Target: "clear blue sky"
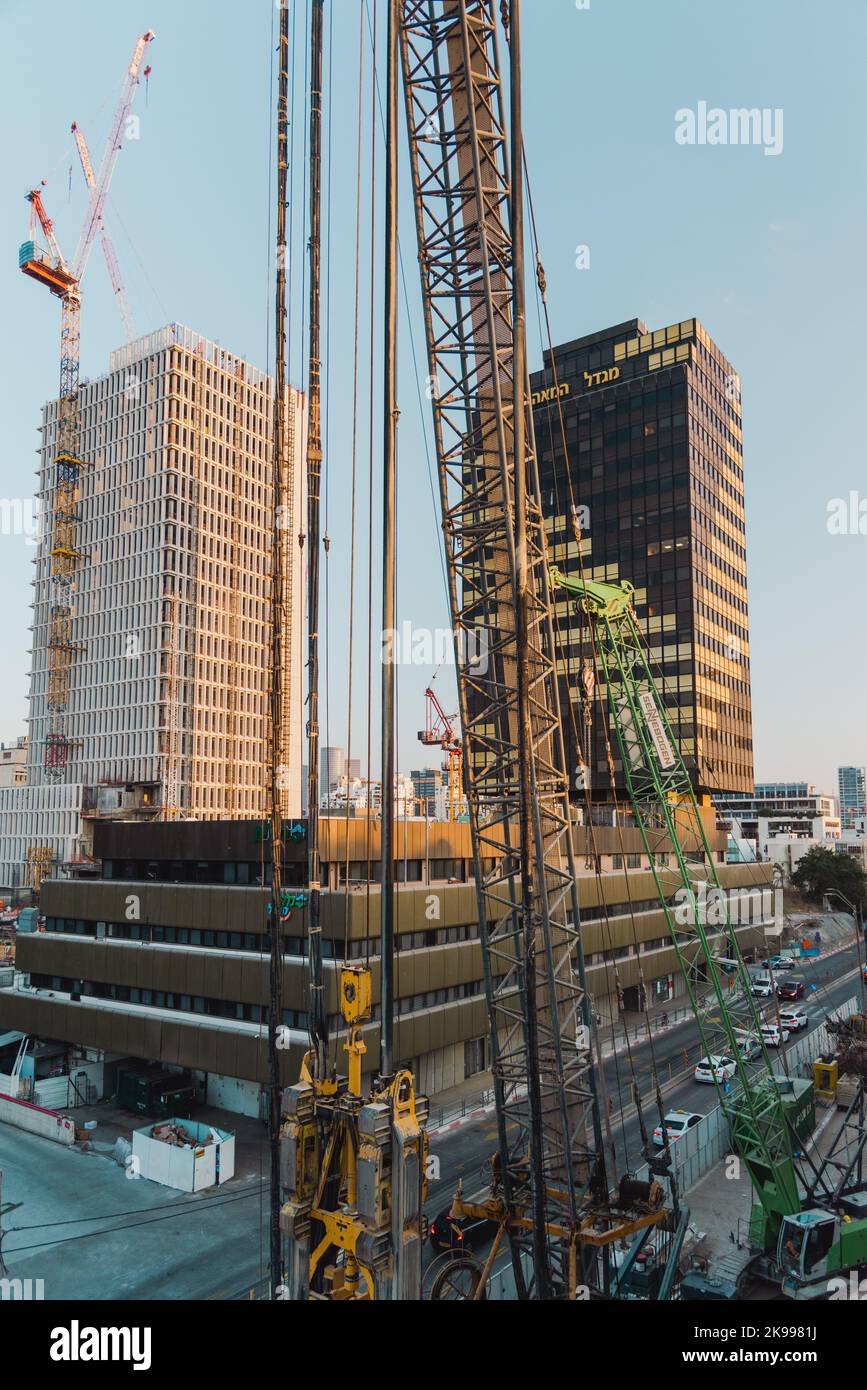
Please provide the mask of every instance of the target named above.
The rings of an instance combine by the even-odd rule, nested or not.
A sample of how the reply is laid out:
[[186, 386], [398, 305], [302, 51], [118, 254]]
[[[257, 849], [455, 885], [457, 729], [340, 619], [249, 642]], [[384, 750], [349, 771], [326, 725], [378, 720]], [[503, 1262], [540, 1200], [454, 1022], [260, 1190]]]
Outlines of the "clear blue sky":
[[[867, 491], [862, 419], [865, 322], [867, 9], [862, 0], [654, 0], [593, 0], [585, 11], [570, 0], [524, 0], [527, 142], [556, 342], [637, 315], [653, 327], [697, 315], [742, 374], [744, 403], [756, 765], [757, 778], [808, 778], [833, 791], [838, 763], [867, 763], [865, 604], [866, 536], [830, 536], [826, 524], [829, 500]], [[31, 497], [40, 406], [57, 389], [58, 311], [54, 300], [17, 272], [17, 247], [28, 231], [24, 192], [42, 177], [61, 243], [71, 255], [85, 213], [82, 182], [68, 129], [74, 118], [84, 127], [96, 162], [136, 34], [153, 27], [151, 87], [137, 98], [142, 137], [124, 146], [107, 212], [140, 333], [177, 319], [267, 368], [271, 366], [269, 149], [272, 10], [270, 1], [84, 0], [73, 10], [55, 0], [0, 0], [4, 153], [2, 216], [4, 332], [0, 344], [4, 498]], [[322, 736], [346, 744], [349, 514], [351, 475], [359, 3], [334, 0], [331, 180], [328, 530], [332, 538], [328, 722]], [[410, 311], [401, 306], [399, 615], [420, 627], [446, 627], [447, 616], [408, 322], [422, 349], [413, 228], [404, 166], [401, 220]], [[19, 536], [0, 536], [0, 582], [5, 598], [0, 738], [13, 738], [24, 728], [32, 548]], [[369, 298], [362, 293], [358, 397], [358, 553], [352, 751], [364, 761], [367, 736], [367, 525]], [[759, 148], [683, 147], [675, 143], [675, 111], [699, 104], [783, 109], [784, 146], [777, 158]], [[81, 370], [98, 376], [122, 334], [97, 246], [85, 280]], [[303, 233], [301, 228], [304, 82], [300, 41], [307, 4], [298, 0], [292, 379], [302, 385]], [[416, 766], [427, 670], [409, 667], [399, 677], [400, 768]], [[363, 206], [362, 266], [370, 261], [368, 194]], [[578, 244], [590, 246], [591, 269], [574, 268]], [[365, 138], [363, 186], [369, 189], [369, 139]], [[370, 90], [364, 87], [364, 130], [369, 132]], [[377, 405], [373, 431], [378, 468], [380, 431]], [[372, 549], [377, 590], [379, 542]], [[373, 711], [374, 765], [379, 716]], [[530, 357], [540, 360], [534, 329]]]

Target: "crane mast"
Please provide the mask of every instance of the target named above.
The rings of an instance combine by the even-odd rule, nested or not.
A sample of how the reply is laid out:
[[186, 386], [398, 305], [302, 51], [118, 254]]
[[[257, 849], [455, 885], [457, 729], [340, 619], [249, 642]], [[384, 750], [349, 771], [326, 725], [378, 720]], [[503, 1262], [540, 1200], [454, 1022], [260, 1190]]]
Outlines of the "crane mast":
[[[449, 593], [458, 667], [458, 687], [499, 1135], [498, 1179], [506, 1212], [530, 1217], [508, 1223], [518, 1295], [526, 1293], [526, 1270], [533, 1264], [535, 1297], [557, 1296], [570, 1286], [571, 1238], [588, 1200], [604, 1207], [608, 1197], [591, 1052], [591, 1016], [585, 982], [542, 520], [523, 338], [522, 298], [515, 284], [524, 267], [515, 253], [515, 216], [494, 0], [402, 0], [400, 38]], [[462, 663], [465, 639], [485, 633], [485, 666]]]

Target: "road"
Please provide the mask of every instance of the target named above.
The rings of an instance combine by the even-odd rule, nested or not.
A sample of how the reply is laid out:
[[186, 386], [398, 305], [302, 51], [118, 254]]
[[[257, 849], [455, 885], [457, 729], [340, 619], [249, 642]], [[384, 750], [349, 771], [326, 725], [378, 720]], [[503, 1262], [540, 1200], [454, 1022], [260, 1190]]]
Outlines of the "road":
[[[612, 1102], [612, 1129], [620, 1172], [642, 1165], [643, 1158], [639, 1123], [632, 1100], [633, 1071], [641, 1095], [647, 1129], [652, 1130], [658, 1122], [653, 1083], [653, 1062], [664, 1086], [663, 1099], [666, 1110], [682, 1108], [705, 1115], [718, 1104], [715, 1087], [693, 1081], [692, 1072], [701, 1052], [695, 1020], [689, 1020], [657, 1034], [651, 1043], [632, 1043], [632, 1068], [625, 1053], [605, 1059], [603, 1067], [608, 1095]], [[446, 1131], [432, 1140], [432, 1152], [439, 1161], [439, 1180], [432, 1184], [426, 1210], [435, 1217], [449, 1204], [459, 1179], [463, 1179], [468, 1196], [483, 1186], [485, 1161], [498, 1146], [495, 1117], [492, 1113], [455, 1131]], [[801, 964], [795, 973], [808, 983], [806, 998], [801, 1002], [811, 1020], [809, 1032], [823, 1022], [829, 1013], [857, 992], [857, 960], [854, 946], [822, 961]], [[689, 1059], [689, 1071], [685, 1074], [684, 1052]], [[767, 1010], [773, 1001], [759, 1001]], [[669, 1075], [684, 1079], [668, 1082]], [[802, 1031], [789, 1044], [806, 1035]]]

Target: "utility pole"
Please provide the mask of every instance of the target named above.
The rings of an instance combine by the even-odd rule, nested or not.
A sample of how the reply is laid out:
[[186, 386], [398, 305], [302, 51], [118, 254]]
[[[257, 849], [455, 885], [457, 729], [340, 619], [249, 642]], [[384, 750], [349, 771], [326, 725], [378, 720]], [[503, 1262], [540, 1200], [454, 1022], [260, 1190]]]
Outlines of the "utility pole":
[[[395, 631], [395, 540], [396, 438], [398, 415], [396, 385], [397, 291], [397, 148], [399, 0], [388, 0], [385, 214], [384, 439], [383, 470], [383, 634]], [[392, 647], [383, 666], [382, 689], [382, 777], [380, 970], [381, 981], [381, 1075], [390, 1076], [394, 1069], [394, 870], [395, 674]]]
[[286, 775], [284, 716], [284, 570], [286, 551], [285, 521], [289, 499], [287, 486], [286, 353], [286, 223], [289, 125], [288, 112], [289, 72], [289, 0], [281, 0], [277, 108], [277, 258], [275, 332], [276, 336], [275, 371], [273, 486], [271, 690], [270, 695], [271, 736], [270, 831], [272, 873], [269, 916], [270, 958], [270, 984], [268, 1038], [270, 1185], [269, 1234], [270, 1294], [273, 1300], [283, 1280], [280, 1220], [281, 1200], [280, 1169], [281, 1086], [278, 1032], [282, 1024], [282, 887], [283, 805]]
[[327, 1022], [324, 1002], [320, 912], [319, 779], [319, 727], [318, 722], [319, 676], [318, 631], [319, 613], [320, 488], [322, 471], [320, 323], [321, 319], [321, 191], [323, 31], [324, 0], [313, 0], [311, 15], [310, 140], [310, 234], [309, 249], [310, 271], [307, 471], [308, 608], [308, 862], [309, 1024], [311, 1045], [314, 1051], [317, 1078], [324, 1081], [327, 1068]]

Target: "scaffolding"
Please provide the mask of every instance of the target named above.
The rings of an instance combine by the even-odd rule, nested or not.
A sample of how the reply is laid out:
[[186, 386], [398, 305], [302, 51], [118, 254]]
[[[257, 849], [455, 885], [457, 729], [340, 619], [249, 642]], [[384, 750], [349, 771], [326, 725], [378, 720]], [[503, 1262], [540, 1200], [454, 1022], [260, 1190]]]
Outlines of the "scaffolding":
[[39, 893], [43, 881], [50, 876], [50, 870], [54, 867], [56, 860], [56, 853], [50, 846], [42, 845], [30, 845], [27, 850], [26, 867], [26, 885], [30, 887], [35, 895]]

